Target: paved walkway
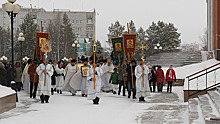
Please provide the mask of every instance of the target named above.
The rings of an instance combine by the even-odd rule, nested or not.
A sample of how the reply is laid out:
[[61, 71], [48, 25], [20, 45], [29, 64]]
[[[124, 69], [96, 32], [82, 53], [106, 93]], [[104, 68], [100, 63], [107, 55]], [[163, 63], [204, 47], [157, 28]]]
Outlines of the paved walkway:
[[[23, 92], [19, 92], [19, 98], [20, 102], [17, 104], [17, 108], [5, 113], [0, 114], [0, 124], [14, 124], [16, 119], [16, 123], [29, 124], [46, 124], [50, 123], [57, 124], [63, 123], [62, 124], [76, 123], [85, 124], [91, 123], [102, 124], [117, 124], [121, 123], [132, 124], [138, 123], [139, 124], [188, 124], [188, 119], [187, 104], [183, 103], [183, 87], [174, 87], [174, 93], [152, 93], [147, 99], [146, 103], [139, 103], [137, 100], [129, 99], [126, 97], [115, 95], [111, 93], [102, 93], [100, 105], [96, 106], [92, 105], [92, 102], [87, 100], [79, 95], [75, 96], [72, 96], [68, 93], [61, 94], [56, 94], [52, 96], [49, 104], [41, 104], [39, 99], [36, 100], [30, 99], [28, 95]], [[39, 121], [32, 121], [37, 120]]]

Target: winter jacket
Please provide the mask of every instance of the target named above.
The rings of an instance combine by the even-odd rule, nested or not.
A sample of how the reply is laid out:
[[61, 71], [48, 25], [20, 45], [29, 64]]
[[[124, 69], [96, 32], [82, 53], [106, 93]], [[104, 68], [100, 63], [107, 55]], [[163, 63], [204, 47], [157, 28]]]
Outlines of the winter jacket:
[[170, 73], [170, 69], [168, 69], [166, 73], [166, 77], [167, 81], [174, 81], [174, 79], [176, 79], [175, 71], [172, 69], [171, 72], [172, 70], [172, 75], [170, 76], [169, 77]]
[[4, 86], [7, 86], [6, 76], [7, 72], [4, 68], [0, 68], [0, 84]]
[[151, 70], [151, 76], [150, 81], [154, 81], [152, 82], [156, 81], [156, 77], [157, 79], [155, 70]]
[[[132, 82], [132, 78], [131, 73], [132, 75], [131, 71], [131, 67], [128, 63], [127, 67], [126, 72], [127, 70], [127, 81], [128, 81]], [[132, 69], [134, 75], [133, 76], [133, 82], [137, 81], [136, 80], [135, 71], [136, 66], [132, 66], [133, 71]]]
[[[118, 69], [118, 80], [120, 81], [124, 81], [124, 78], [126, 82], [127, 80], [127, 75], [126, 66], [124, 64], [123, 69], [123, 71], [121, 65]], [[123, 80], [123, 73], [124, 71], [124, 75], [125, 75]]]
[[[31, 65], [30, 65], [28, 69], [28, 73], [30, 76], [30, 82], [34, 82], [34, 83], [38, 82], [38, 74], [36, 72], [37, 66]], [[35, 73], [35, 77], [34, 75]]]
[[112, 82], [112, 84], [118, 84], [118, 74], [119, 73], [116, 72], [112, 73], [109, 81], [110, 82]]
[[17, 82], [21, 82], [22, 70], [22, 68], [20, 67], [16, 67], [15, 70], [16, 74], [15, 72], [15, 76], [14, 81]]
[[164, 81], [164, 73], [162, 69], [157, 69], [156, 74], [157, 79], [157, 83], [163, 83]]

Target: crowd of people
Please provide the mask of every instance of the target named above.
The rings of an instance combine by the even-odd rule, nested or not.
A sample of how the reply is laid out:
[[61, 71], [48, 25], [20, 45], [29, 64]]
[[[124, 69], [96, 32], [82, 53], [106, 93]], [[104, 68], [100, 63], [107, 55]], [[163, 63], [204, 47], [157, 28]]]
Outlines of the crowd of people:
[[81, 96], [93, 101], [93, 104], [99, 104], [100, 98], [101, 98], [100, 93], [103, 92], [126, 96], [133, 99], [138, 99], [140, 102], [145, 101], [145, 97], [149, 95], [151, 91], [152, 92], [156, 92], [156, 86], [158, 92], [162, 92], [165, 79], [168, 84], [167, 88], [167, 92], [172, 93], [172, 86], [173, 82], [176, 82], [176, 76], [171, 64], [165, 75], [161, 66], [150, 66], [150, 63], [144, 65], [144, 61], [141, 59], [138, 60], [138, 65], [134, 59], [130, 62], [125, 61], [121, 64], [117, 63], [115, 64], [110, 60], [104, 59], [106, 60], [93, 61], [93, 57], [89, 58], [83, 58], [80, 66], [75, 59], [67, 61], [68, 62], [60, 60], [57, 64], [50, 60], [45, 60], [40, 64], [30, 59], [24, 63], [16, 62], [14, 72], [12, 72], [12, 62], [9, 62], [8, 64], [0, 62], [0, 84], [9, 87], [12, 80], [12, 75], [14, 75], [14, 80], [16, 83], [17, 91], [24, 90], [30, 94], [30, 98], [36, 98], [37, 95], [39, 95], [42, 103], [49, 103], [49, 97], [55, 93], [61, 94], [65, 91], [69, 92], [73, 96], [77, 94], [78, 91], [81, 91]]

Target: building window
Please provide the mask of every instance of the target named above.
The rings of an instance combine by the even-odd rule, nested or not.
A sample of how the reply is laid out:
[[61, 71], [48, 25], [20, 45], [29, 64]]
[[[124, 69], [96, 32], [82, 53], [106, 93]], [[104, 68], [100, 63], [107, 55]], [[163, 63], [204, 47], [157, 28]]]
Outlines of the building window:
[[88, 24], [92, 24], [93, 22], [92, 18], [88, 18], [87, 21]]
[[92, 31], [93, 30], [93, 26], [87, 26], [87, 28], [85, 28], [89, 31]]
[[72, 20], [72, 24], [74, 24], [74, 20]]
[[77, 31], [81, 31], [81, 27], [77, 27]]
[[80, 25], [82, 22], [80, 19], [79, 21]]

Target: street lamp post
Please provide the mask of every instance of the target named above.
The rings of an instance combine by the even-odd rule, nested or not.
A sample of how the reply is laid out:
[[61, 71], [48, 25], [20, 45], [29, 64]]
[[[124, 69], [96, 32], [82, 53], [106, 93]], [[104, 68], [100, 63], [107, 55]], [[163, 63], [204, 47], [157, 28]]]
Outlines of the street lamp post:
[[9, 59], [7, 57], [3, 56], [0, 58], [1, 61], [5, 62]]
[[15, 0], [8, 0], [8, 2], [4, 5], [4, 9], [8, 14], [10, 18], [11, 22], [11, 47], [12, 61], [12, 82], [14, 79], [14, 72], [13, 74], [14, 70], [14, 47], [13, 49], [14, 44], [13, 37], [14, 37], [13, 32], [13, 21], [16, 16], [19, 12], [20, 11], [20, 7], [18, 5], [12, 4], [17, 1]]
[[77, 53], [78, 51], [79, 46], [80, 48], [80, 44], [79, 43], [76, 39], [72, 45], [72, 47], [76, 49], [76, 57], [78, 57]]
[[20, 53], [21, 51], [20, 56], [20, 60], [22, 64], [22, 42], [24, 42], [25, 38], [23, 37], [23, 33], [20, 33], [18, 39], [18, 40], [20, 43]]

